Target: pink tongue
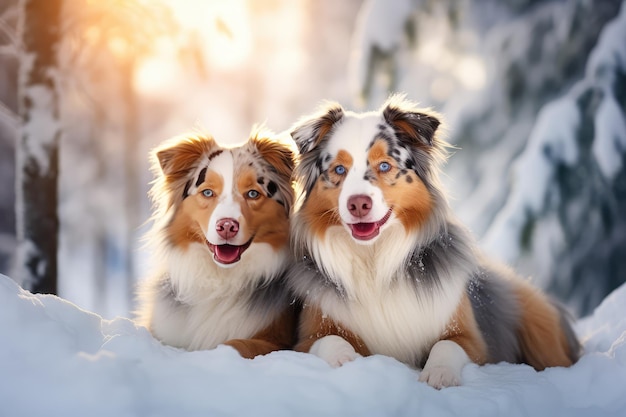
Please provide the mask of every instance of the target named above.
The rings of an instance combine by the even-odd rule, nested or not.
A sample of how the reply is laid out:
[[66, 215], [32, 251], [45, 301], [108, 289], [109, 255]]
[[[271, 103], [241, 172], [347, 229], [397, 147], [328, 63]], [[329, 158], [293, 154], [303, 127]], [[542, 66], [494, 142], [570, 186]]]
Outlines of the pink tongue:
[[240, 249], [238, 246], [234, 246], [225, 244], [223, 245], [216, 245], [214, 249], [215, 256], [220, 262], [225, 263], [231, 263], [237, 260], [240, 254]]
[[358, 237], [365, 237], [369, 236], [376, 231], [377, 227], [377, 223], [357, 223], [351, 225], [352, 230], [354, 235]]

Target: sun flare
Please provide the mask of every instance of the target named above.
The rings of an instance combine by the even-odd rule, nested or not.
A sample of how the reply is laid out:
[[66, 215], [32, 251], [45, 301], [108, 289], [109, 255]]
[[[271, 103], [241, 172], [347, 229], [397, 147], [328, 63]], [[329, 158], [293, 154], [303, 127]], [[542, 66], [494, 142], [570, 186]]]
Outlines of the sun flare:
[[201, 65], [206, 67], [211, 71], [229, 71], [242, 67], [251, 54], [253, 50], [249, 11], [245, 0], [162, 0], [164, 4], [171, 10], [174, 18], [180, 27], [180, 35], [175, 41], [162, 42], [156, 47], [157, 53], [140, 63], [135, 80], [136, 87], [143, 92], [159, 90], [172, 83], [177, 75], [176, 65], [184, 65], [176, 48], [193, 46], [202, 60]]
[[210, 1], [202, 0], [165, 0], [165, 2], [172, 10], [176, 19], [180, 24], [183, 30], [196, 32], [204, 43], [205, 51], [211, 64], [223, 69], [229, 69], [240, 65], [250, 53], [252, 48], [248, 11], [245, 0], [214, 0]]

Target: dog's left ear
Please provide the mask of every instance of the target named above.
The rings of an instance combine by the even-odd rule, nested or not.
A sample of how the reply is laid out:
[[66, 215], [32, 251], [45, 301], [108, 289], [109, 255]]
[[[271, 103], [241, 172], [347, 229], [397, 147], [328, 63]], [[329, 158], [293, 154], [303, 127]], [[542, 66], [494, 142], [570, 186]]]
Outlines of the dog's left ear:
[[274, 168], [279, 175], [287, 179], [291, 178], [295, 163], [294, 162], [295, 157], [293, 151], [285, 144], [264, 135], [258, 135], [253, 136], [253, 142], [261, 156]]
[[336, 124], [341, 121], [344, 115], [344, 111], [339, 103], [330, 102], [317, 113], [311, 116], [306, 117], [297, 122], [295, 126], [291, 128], [291, 135], [302, 155], [315, 149], [319, 144], [331, 131]]
[[284, 206], [287, 215], [289, 215], [294, 202], [294, 191], [292, 187], [292, 176], [295, 166], [295, 154], [292, 150], [293, 146], [283, 142], [281, 142], [280, 138], [268, 132], [258, 131], [251, 135], [251, 142], [261, 156], [276, 174], [276, 182], [270, 179], [266, 184], [268, 196], [277, 195], [276, 200]]
[[382, 114], [385, 120], [395, 131], [400, 138], [416, 144], [421, 144], [433, 146], [435, 137], [435, 133], [441, 122], [435, 114], [429, 111], [418, 109], [412, 103], [407, 101], [401, 96], [392, 96], [383, 106]]

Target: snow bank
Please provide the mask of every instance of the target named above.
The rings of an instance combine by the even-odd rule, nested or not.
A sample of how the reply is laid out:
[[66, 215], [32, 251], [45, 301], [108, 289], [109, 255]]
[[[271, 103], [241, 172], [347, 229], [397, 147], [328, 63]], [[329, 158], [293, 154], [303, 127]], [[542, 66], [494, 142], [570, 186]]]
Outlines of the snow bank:
[[188, 352], [161, 345], [145, 329], [137, 327], [128, 319], [105, 320], [58, 297], [47, 295], [34, 295], [22, 289], [6, 276], [0, 275], [0, 332], [2, 339], [0, 352], [0, 416], [62, 415], [67, 416], [140, 416], [251, 415], [286, 416], [298, 415], [379, 416], [386, 415], [543, 416], [623, 416], [626, 412], [626, 285], [617, 290], [589, 317], [579, 322], [578, 330], [588, 352], [571, 369], [555, 368], [538, 373], [528, 366], [505, 364], [482, 366], [470, 365], [463, 371], [464, 386], [437, 391], [418, 381], [418, 372], [388, 357], [376, 356], [361, 359], [334, 370], [314, 356], [289, 351], [277, 352], [251, 360], [242, 359], [231, 348], [221, 347], [211, 351]]

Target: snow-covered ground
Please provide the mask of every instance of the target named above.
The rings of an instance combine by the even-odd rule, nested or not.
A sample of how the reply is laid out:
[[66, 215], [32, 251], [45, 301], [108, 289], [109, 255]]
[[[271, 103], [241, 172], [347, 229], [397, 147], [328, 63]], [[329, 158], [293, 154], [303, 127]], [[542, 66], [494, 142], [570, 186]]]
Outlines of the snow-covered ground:
[[53, 295], [35, 295], [23, 290], [7, 277], [0, 274], [0, 415], [6, 417], [29, 416], [237, 416], [241, 415], [278, 416], [334, 415], [341, 416], [439, 416], [452, 415], [475, 416], [626, 416], [626, 284], [615, 291], [590, 315], [576, 324], [587, 353], [570, 369], [554, 368], [538, 373], [528, 366], [505, 364], [466, 367], [463, 374], [464, 386], [437, 391], [418, 381], [418, 372], [388, 357], [375, 356], [357, 360], [338, 369], [331, 369], [325, 362], [311, 355], [287, 351], [274, 353], [251, 360], [242, 359], [231, 348], [221, 347], [211, 351], [188, 352], [161, 345], [144, 329], [125, 318], [106, 320]]

